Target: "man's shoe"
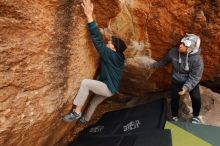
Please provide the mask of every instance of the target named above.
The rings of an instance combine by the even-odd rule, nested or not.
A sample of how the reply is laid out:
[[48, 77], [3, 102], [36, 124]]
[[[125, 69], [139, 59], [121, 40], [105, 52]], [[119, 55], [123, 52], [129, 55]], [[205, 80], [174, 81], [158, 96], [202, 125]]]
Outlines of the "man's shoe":
[[81, 116], [82, 115], [77, 113], [74, 111], [64, 116], [63, 120], [66, 122], [77, 121]]
[[201, 124], [202, 123], [200, 118], [198, 116], [194, 116], [192, 119], [192, 123], [195, 124]]
[[84, 125], [87, 125], [88, 123], [88, 121], [82, 116], [79, 120], [80, 123]]
[[172, 117], [172, 121], [177, 122], [179, 121], [179, 118], [177, 117]]

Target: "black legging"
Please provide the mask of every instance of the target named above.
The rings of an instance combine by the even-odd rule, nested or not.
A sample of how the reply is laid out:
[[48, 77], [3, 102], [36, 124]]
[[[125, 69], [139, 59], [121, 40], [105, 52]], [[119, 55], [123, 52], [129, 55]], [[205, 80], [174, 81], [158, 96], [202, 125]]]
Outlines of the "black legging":
[[[181, 91], [184, 83], [179, 82], [174, 79], [172, 79], [171, 91], [172, 93], [171, 92], [172, 99], [171, 104], [172, 116], [178, 116], [178, 112], [179, 106], [180, 95], [177, 93]], [[201, 107], [201, 97], [200, 93], [199, 84], [195, 86], [194, 89], [189, 92], [192, 102], [193, 114], [193, 116], [199, 116], [200, 111]]]

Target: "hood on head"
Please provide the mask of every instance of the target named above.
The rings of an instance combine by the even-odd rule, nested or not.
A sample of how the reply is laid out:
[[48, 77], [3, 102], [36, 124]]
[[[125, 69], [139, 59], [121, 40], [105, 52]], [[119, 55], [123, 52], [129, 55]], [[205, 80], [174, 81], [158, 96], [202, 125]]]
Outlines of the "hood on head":
[[[188, 34], [188, 33], [182, 38], [181, 43], [183, 43], [187, 48], [187, 53], [185, 63], [185, 70], [188, 71], [189, 69], [189, 56], [192, 56], [200, 54], [201, 50], [200, 49], [200, 45], [201, 41], [199, 37], [200, 36], [198, 36], [194, 34]], [[179, 63], [181, 63], [182, 62], [181, 57], [179, 52]]]
[[201, 40], [200, 40], [199, 36], [198, 36], [194, 34], [188, 34], [188, 33], [181, 39], [181, 43], [182, 43], [186, 46], [188, 50], [186, 51], [190, 54], [194, 54], [198, 52], [200, 47]]

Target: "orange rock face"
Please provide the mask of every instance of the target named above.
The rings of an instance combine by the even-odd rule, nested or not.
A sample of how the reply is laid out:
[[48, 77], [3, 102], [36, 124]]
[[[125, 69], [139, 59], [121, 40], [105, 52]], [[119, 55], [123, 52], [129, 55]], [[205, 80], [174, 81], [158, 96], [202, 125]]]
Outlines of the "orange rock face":
[[72, 100], [77, 92], [80, 82], [84, 78], [93, 78], [98, 64], [98, 57], [96, 52], [88, 38], [88, 33], [86, 29], [86, 22], [80, 6], [76, 1], [67, 1], [63, 0], [59, 1], [54, 0], [44, 1], [37, 0], [33, 1], [23, 0], [19, 1], [14, 0], [10, 1], [0, 1], [0, 71], [0, 145], [8, 146], [17, 145], [27, 146], [34, 145], [40, 146], [43, 145], [54, 145], [64, 134], [71, 125], [63, 124], [61, 114], [63, 110], [58, 110], [67, 105], [71, 105]]
[[[168, 51], [171, 48], [178, 45], [185, 33], [194, 33], [200, 36], [202, 41], [201, 44], [202, 54], [205, 64], [205, 68], [203, 78], [203, 80], [207, 80], [212, 79], [220, 73], [219, 65], [220, 61], [220, 55], [218, 50], [220, 45], [220, 41], [218, 40], [220, 33], [220, 13], [219, 9], [220, 5], [219, 1], [206, 2], [196, 1], [158, 1], [144, 0], [132, 1], [122, 1], [122, 11], [113, 19], [112, 19], [109, 27], [113, 29], [120, 36], [127, 40], [127, 44], [129, 44], [129, 48], [127, 52], [127, 56], [133, 58], [137, 56], [149, 56], [159, 61]], [[151, 87], [156, 87], [150, 90], [165, 88], [169, 87], [170, 77], [170, 66], [156, 71], [149, 81]], [[133, 73], [134, 79], [129, 78], [134, 81], [128, 81], [133, 85], [139, 85], [139, 80], [136, 81], [135, 72], [137, 72], [137, 77], [140, 71], [135, 70]], [[150, 74], [146, 73], [146, 76], [142, 76], [143, 80]], [[127, 90], [122, 87], [122, 92]], [[139, 90], [145, 90], [141, 86]], [[126, 84], [123, 80], [123, 85]]]
[[[62, 116], [71, 109], [72, 101], [78, 90], [81, 80], [85, 78], [94, 78], [95, 73], [98, 66], [99, 57], [89, 38], [86, 26], [86, 21], [80, 5], [81, 0], [34, 0], [30, 1], [26, 0], [1, 0], [0, 3], [0, 145], [9, 146], [13, 145], [24, 146], [36, 145], [39, 146], [52, 146], [62, 139], [66, 132], [73, 128], [75, 124], [67, 124], [62, 122]], [[145, 58], [151, 57], [158, 60], [173, 46], [177, 44], [186, 32], [190, 32], [198, 34], [202, 40], [202, 53], [205, 63], [204, 80], [211, 79], [220, 73], [219, 65], [220, 61], [219, 41], [220, 33], [220, 1], [183, 1], [135, 0], [113, 0], [109, 1], [103, 0], [94, 0], [95, 6], [94, 15], [100, 27], [107, 27], [112, 30], [114, 34], [119, 36], [125, 40], [128, 46], [126, 53], [127, 59], [125, 72], [122, 81], [120, 90], [125, 93], [142, 95], [146, 92], [165, 89], [169, 87], [170, 71], [169, 67], [158, 70], [152, 75], [152, 71], [145, 67]]]
[[[167, 1], [161, 2], [153, 2], [152, 5], [151, 12], [149, 13], [148, 22], [147, 24], [152, 53], [152, 57], [158, 60], [162, 56], [166, 53], [169, 48], [178, 44], [183, 34], [188, 32], [197, 34], [201, 37], [201, 41], [202, 55], [204, 60], [205, 66], [203, 80], [211, 79], [212, 78], [220, 73], [219, 62], [220, 64], [220, 54], [219, 50], [220, 42], [217, 38], [219, 38], [220, 32], [220, 8], [220, 1], [212, 1], [207, 2], [195, 1], [189, 1], [185, 2], [177, 1]], [[161, 82], [165, 79], [170, 77], [170, 75], [162, 73], [157, 73], [154, 77]]]

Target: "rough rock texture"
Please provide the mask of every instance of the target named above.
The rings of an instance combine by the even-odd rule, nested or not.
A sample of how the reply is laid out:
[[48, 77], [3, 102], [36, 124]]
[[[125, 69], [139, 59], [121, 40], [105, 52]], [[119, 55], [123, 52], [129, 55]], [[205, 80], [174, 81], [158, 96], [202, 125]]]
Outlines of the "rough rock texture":
[[[95, 73], [98, 66], [98, 55], [89, 39], [84, 15], [80, 6], [80, 0], [9, 0], [1, 0], [0, 3], [0, 145], [9, 146], [27, 146], [31, 145], [44, 146], [50, 146], [54, 145], [61, 140], [66, 133], [74, 128], [74, 124], [66, 124], [62, 122], [62, 115], [68, 112], [71, 108], [72, 101], [79, 87], [81, 80], [85, 78], [94, 78]], [[156, 71], [152, 77], [152, 71], [145, 67], [146, 61], [151, 57], [157, 60], [161, 58], [168, 50], [172, 46], [177, 44], [184, 33], [191, 32], [198, 34], [202, 39], [202, 53], [204, 58], [205, 64], [204, 80], [211, 80], [220, 73], [219, 65], [220, 61], [220, 54], [218, 50], [220, 43], [219, 39], [220, 35], [220, 1], [193, 1], [171, 0], [167, 1], [151, 0], [113, 0], [109, 1], [103, 0], [94, 0], [95, 6], [95, 10], [94, 15], [100, 27], [107, 27], [113, 31], [113, 33], [123, 38], [127, 42], [128, 46], [126, 53], [127, 59], [125, 72], [122, 81], [120, 91], [127, 93], [140, 96], [145, 95], [145, 92], [162, 90], [168, 88], [170, 75], [170, 67]], [[100, 111], [107, 111], [106, 106], [102, 106]], [[214, 113], [219, 110], [215, 105]], [[203, 118], [208, 120], [209, 114]], [[214, 97], [214, 103], [219, 101]], [[111, 109], [118, 108], [117, 106]]]
[[213, 91], [219, 93], [220, 93], [220, 89], [219, 91], [220, 87], [220, 75], [219, 75], [215, 77], [211, 80], [209, 80], [202, 82], [201, 81], [201, 85], [202, 85], [209, 88]]
[[[15, 0], [8, 1], [6, 0], [0, 0], [0, 55], [0, 116], [0, 145], [9, 146], [21, 145], [24, 146], [35, 145], [39, 146], [44, 145], [54, 145], [71, 125], [64, 124], [61, 119], [61, 113], [57, 110], [66, 105], [71, 104], [72, 100], [78, 89], [80, 82], [83, 78], [92, 78], [95, 73], [98, 61], [96, 52], [87, 38], [86, 23], [80, 7], [75, 1], [67, 0], [56, 1], [56, 0], [45, 1], [37, 0], [32, 1], [24, 0], [19, 1]], [[68, 98], [70, 100], [65, 104]]]
[[[161, 59], [171, 47], [178, 45], [185, 32], [198, 34], [201, 38], [202, 55], [205, 63], [205, 69], [203, 77], [203, 80], [213, 80], [214, 77], [220, 74], [219, 64], [220, 62], [220, 55], [218, 50], [220, 45], [220, 41], [218, 39], [220, 35], [220, 1], [177, 1], [172, 0], [166, 1], [152, 0], [136, 0], [138, 1], [130, 0], [122, 0], [122, 11], [113, 19], [112, 19], [109, 27], [113, 30], [118, 33], [118, 35], [126, 39], [129, 45], [129, 49], [126, 56], [132, 59], [138, 56], [149, 56], [157, 60]], [[169, 66], [165, 68], [157, 70], [154, 74], [148, 81], [149, 84], [142, 84], [137, 91], [146, 89], [150, 83], [150, 86], [157, 90], [163, 88], [168, 88], [170, 80], [170, 68]], [[132, 72], [133, 76], [130, 79], [126, 78], [127, 74], [125, 74], [125, 80], [123, 80], [122, 84], [128, 86], [125, 82], [128, 81], [130, 85], [139, 85], [139, 80], [136, 79], [135, 72], [137, 76], [140, 75], [143, 70], [139, 69]], [[146, 75], [142, 77], [143, 80], [148, 79], [150, 73], [146, 73]], [[126, 91], [131, 92], [131, 90], [127, 90], [122, 87], [120, 91]]]

